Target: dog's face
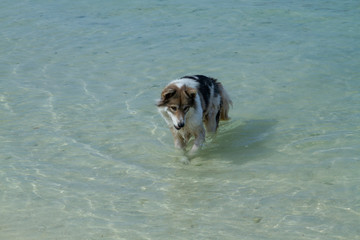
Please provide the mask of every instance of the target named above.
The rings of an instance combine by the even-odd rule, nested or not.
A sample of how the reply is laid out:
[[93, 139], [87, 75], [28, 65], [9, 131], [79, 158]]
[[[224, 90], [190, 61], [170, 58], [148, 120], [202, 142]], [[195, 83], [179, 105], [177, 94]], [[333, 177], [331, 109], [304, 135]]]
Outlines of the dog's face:
[[175, 85], [169, 85], [162, 92], [160, 101], [158, 103], [158, 107], [164, 107], [165, 110], [170, 117], [175, 128], [175, 129], [179, 130], [185, 126], [186, 122], [186, 116], [195, 105], [196, 89], [190, 88], [184, 85], [180, 88]]

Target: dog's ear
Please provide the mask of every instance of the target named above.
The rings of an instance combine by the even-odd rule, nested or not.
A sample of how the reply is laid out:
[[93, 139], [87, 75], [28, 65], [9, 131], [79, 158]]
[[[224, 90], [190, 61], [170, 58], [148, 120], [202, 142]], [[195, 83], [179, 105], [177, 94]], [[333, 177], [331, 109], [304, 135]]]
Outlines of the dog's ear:
[[176, 93], [176, 89], [168, 87], [164, 89], [161, 94], [161, 99], [159, 100], [158, 101], [156, 105], [159, 107], [163, 106], [168, 103], [169, 98], [170, 98]]
[[197, 92], [197, 90], [193, 88], [186, 88], [186, 91], [185, 92], [188, 97], [192, 99], [195, 99]]
[[161, 100], [164, 101], [168, 99], [173, 96], [176, 92], [176, 90], [172, 88], [165, 88], [162, 93], [161, 96]]

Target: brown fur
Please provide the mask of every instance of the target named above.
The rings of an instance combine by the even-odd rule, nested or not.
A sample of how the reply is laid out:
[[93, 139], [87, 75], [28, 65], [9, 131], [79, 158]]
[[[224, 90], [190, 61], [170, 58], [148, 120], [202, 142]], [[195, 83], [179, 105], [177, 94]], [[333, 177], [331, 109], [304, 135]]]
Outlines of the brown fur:
[[183, 109], [184, 106], [188, 106], [193, 107], [194, 105], [194, 101], [196, 94], [196, 89], [191, 88], [186, 86], [185, 85], [180, 88], [173, 84], [166, 87], [161, 94], [161, 99], [157, 105], [158, 107], [167, 105], [170, 106], [174, 105], [178, 106], [179, 109]]
[[229, 110], [230, 108], [230, 104], [232, 107], [232, 102], [230, 99], [230, 98], [220, 82], [217, 82], [218, 87], [219, 87], [221, 99], [222, 99], [220, 111], [220, 120], [224, 120], [225, 121], [230, 119], [230, 117], [228, 115]]

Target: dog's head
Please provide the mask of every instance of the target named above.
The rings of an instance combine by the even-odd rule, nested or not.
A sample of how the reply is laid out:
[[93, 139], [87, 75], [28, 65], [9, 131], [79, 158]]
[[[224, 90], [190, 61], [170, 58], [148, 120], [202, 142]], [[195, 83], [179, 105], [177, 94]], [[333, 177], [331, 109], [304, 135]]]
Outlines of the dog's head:
[[186, 117], [190, 110], [195, 107], [196, 89], [188, 87], [184, 85], [179, 88], [178, 86], [174, 85], [169, 85], [161, 92], [161, 98], [158, 102], [157, 106], [163, 108], [167, 112], [171, 119], [175, 128], [175, 129], [179, 130], [185, 126], [186, 122]]

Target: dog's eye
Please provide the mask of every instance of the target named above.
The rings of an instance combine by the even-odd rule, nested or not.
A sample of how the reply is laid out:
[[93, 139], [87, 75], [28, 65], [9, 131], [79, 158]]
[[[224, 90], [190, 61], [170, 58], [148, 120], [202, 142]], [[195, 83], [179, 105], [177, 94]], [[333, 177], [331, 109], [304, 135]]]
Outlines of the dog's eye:
[[177, 107], [175, 106], [171, 106], [170, 109], [175, 112], [176, 110], [177, 112]]
[[183, 108], [184, 112], [187, 112], [189, 110], [189, 106], [187, 106]]

